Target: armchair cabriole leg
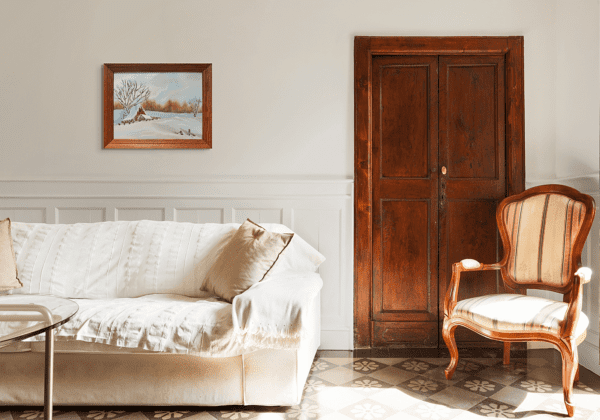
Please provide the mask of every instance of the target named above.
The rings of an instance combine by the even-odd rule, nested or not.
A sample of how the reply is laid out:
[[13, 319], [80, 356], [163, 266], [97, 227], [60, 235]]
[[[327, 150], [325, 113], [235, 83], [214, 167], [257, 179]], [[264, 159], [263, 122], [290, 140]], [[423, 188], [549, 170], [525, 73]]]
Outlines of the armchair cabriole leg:
[[561, 342], [560, 349], [562, 361], [562, 380], [564, 400], [567, 411], [569, 417], [573, 417], [575, 408], [572, 402], [573, 388], [574, 379], [575, 379], [578, 368], [578, 355], [577, 346], [574, 340], [566, 340]]
[[580, 379], [579, 375], [580, 373], [579, 364], [577, 364], [577, 368], [574, 380], [574, 385], [578, 384]]
[[457, 367], [459, 357], [455, 339], [454, 334], [457, 325], [452, 326], [448, 324], [446, 318], [444, 321], [442, 333], [443, 334], [443, 338], [448, 348], [450, 353], [451, 359], [449, 366], [445, 370], [445, 376], [447, 380], [451, 379]]
[[509, 365], [510, 363], [510, 353], [511, 343], [509, 342], [504, 342], [503, 359], [503, 365]]

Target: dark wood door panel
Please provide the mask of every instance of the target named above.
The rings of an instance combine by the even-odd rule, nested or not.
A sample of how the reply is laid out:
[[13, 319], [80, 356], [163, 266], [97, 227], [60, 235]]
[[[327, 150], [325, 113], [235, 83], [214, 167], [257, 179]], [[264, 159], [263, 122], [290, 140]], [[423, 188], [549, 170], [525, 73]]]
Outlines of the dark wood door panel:
[[[468, 257], [484, 263], [494, 263], [500, 260], [500, 242], [495, 219], [495, 212], [498, 202], [506, 196], [505, 141], [504, 56], [445, 56], [440, 58], [440, 98], [439, 103], [440, 165], [446, 166], [446, 174], [440, 177], [440, 268], [439, 273], [440, 307], [450, 281], [452, 264]], [[464, 273], [461, 279], [458, 299], [463, 299], [498, 292], [501, 281], [499, 272]], [[459, 343], [488, 341], [476, 334], [462, 333], [456, 337]]]
[[396, 347], [400, 348], [405, 347], [411, 348], [414, 347], [422, 347], [429, 348], [438, 346], [438, 321], [428, 322], [386, 322], [374, 321], [372, 324], [373, 347]]
[[437, 214], [437, 210], [432, 208], [430, 200], [381, 200], [381, 217], [380, 242], [374, 244], [374, 256], [379, 265], [374, 267], [373, 302], [373, 319], [381, 321], [437, 321], [438, 314], [437, 242], [437, 232], [432, 229], [432, 214]]
[[[372, 290], [371, 321], [384, 323], [373, 329], [374, 339], [381, 343], [390, 340], [395, 343], [399, 341], [397, 321], [427, 321], [438, 323], [438, 301], [437, 255], [438, 175], [437, 167], [438, 153], [437, 110], [438, 95], [437, 56], [403, 57], [373, 57], [373, 107], [372, 130], [373, 182]], [[418, 339], [406, 337], [409, 342], [437, 342], [437, 327], [420, 331]]]
[[374, 123], [378, 126], [379, 136], [380, 178], [430, 178], [429, 150], [431, 146], [431, 122], [429, 116], [431, 107], [437, 107], [437, 103], [431, 103], [431, 91], [437, 91], [437, 56], [423, 56], [421, 57], [376, 57], [373, 61], [373, 91], [379, 106], [379, 119]]
[[440, 123], [440, 146], [443, 157], [441, 164], [447, 167], [447, 181], [464, 179], [468, 180], [483, 179], [503, 182], [505, 175], [505, 139], [504, 56], [445, 56], [440, 58], [440, 107], [439, 111]]
[[[495, 217], [495, 213], [499, 200], [463, 200], [461, 201], [449, 201], [447, 209], [449, 222], [447, 240], [447, 253], [445, 264], [446, 272], [451, 274], [451, 264], [465, 259], [474, 259], [483, 263], [495, 263], [501, 259], [501, 243]], [[500, 271], [462, 272], [459, 290], [459, 300], [473, 297], [502, 292]], [[451, 277], [440, 279], [440, 289], [446, 291]]]

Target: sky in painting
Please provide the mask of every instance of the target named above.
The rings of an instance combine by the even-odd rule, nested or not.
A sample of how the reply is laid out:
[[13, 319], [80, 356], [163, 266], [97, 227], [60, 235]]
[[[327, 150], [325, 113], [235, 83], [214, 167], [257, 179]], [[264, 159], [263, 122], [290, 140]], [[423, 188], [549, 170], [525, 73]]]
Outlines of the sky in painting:
[[195, 97], [202, 98], [202, 73], [174, 73], [114, 73], [114, 85], [115, 89], [119, 87], [124, 80], [131, 80], [139, 82], [137, 84], [143, 83], [150, 88], [150, 92], [149, 99], [161, 104], [165, 102], [169, 99], [175, 99], [181, 102], [185, 102]]

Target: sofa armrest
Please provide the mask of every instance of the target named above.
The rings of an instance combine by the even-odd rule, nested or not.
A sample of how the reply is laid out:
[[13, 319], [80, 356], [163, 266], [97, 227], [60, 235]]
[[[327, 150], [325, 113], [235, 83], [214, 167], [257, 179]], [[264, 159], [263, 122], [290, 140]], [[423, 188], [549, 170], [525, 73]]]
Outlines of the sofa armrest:
[[315, 273], [284, 272], [254, 285], [249, 289], [234, 298], [232, 304], [233, 325], [237, 335], [244, 338], [260, 339], [266, 341], [281, 343], [281, 339], [287, 340], [290, 348], [297, 347], [310, 326], [309, 322], [311, 311], [319, 310], [320, 302], [315, 302], [323, 285], [321, 277]]

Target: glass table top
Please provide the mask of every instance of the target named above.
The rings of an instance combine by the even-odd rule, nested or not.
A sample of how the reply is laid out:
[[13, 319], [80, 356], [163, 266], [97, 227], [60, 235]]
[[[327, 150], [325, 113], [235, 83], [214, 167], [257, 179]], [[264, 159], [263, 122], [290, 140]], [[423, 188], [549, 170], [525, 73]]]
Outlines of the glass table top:
[[[28, 294], [16, 294], [12, 295], [4, 295], [0, 296], [0, 347], [4, 347], [13, 343], [43, 332], [50, 328], [55, 328], [65, 323], [77, 312], [79, 308], [77, 304], [71, 300], [50, 295]], [[42, 314], [38, 311], [16, 310], [6, 310], [6, 305], [31, 305], [29, 304], [38, 305], [47, 308], [51, 314], [52, 321], [45, 320]]]

